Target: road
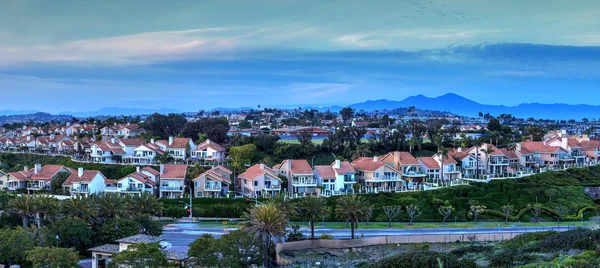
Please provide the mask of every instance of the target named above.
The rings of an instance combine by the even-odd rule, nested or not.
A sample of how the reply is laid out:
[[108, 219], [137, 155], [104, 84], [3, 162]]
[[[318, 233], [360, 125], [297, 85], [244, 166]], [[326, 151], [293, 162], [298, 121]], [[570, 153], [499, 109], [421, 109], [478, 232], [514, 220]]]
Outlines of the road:
[[[359, 229], [355, 231], [355, 235], [359, 236], [364, 235], [364, 237], [387, 236], [431, 235], [461, 235], [487, 233], [491, 234], [510, 233], [536, 232], [540, 231], [557, 230], [564, 231], [575, 227], [559, 226], [547, 226], [545, 227], [511, 227], [489, 228], [450, 228], [396, 229]], [[238, 228], [227, 228], [226, 230], [218, 228], [202, 228], [196, 224], [182, 223], [177, 224], [170, 224], [164, 227], [164, 231], [162, 237], [168, 242], [172, 244], [171, 250], [182, 251], [187, 251], [189, 244], [202, 235], [207, 233], [212, 235], [217, 238], [229, 231], [235, 230]], [[320, 228], [315, 230], [315, 236], [317, 237], [324, 233], [333, 235], [334, 239], [341, 239], [350, 238], [350, 229], [336, 229]], [[310, 229], [306, 228], [299, 229], [306, 235], [310, 234]]]

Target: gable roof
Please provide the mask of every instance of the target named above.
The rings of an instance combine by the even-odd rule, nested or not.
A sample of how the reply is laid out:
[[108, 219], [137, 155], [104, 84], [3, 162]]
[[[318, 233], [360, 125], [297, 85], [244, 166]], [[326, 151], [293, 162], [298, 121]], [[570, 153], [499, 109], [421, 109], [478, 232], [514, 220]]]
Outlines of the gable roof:
[[225, 149], [220, 145], [212, 141], [208, 140], [205, 141], [197, 146], [196, 149], [193, 150], [194, 152], [198, 151], [202, 151], [208, 148], [209, 148], [215, 151], [220, 152], [225, 151]]
[[32, 175], [31, 179], [36, 180], [51, 180], [51, 178], [55, 176], [58, 172], [64, 169], [65, 167], [61, 165], [44, 165], [38, 172]]
[[163, 173], [161, 174], [161, 178], [168, 178], [185, 179], [187, 172], [187, 165], [169, 164], [164, 164], [163, 167]]
[[418, 160], [430, 169], [439, 169], [440, 167], [439, 162], [437, 161], [432, 157], [419, 157]]
[[352, 166], [353, 166], [355, 170], [372, 171], [374, 171], [386, 165], [385, 164], [385, 163], [379, 160], [375, 161], [375, 159], [370, 157], [360, 157], [352, 162]]
[[[173, 143], [167, 146], [170, 148], [185, 149], [190, 142], [191, 142], [191, 138], [173, 138]], [[167, 143], [168, 145], [168, 142]]]
[[33, 174], [33, 172], [29, 171], [19, 171], [15, 172], [11, 172], [7, 174], [19, 181], [26, 181], [31, 178], [31, 177]]
[[312, 169], [306, 160], [302, 159], [297, 159], [293, 160], [285, 160], [279, 165], [279, 169], [286, 167], [287, 167], [288, 162], [291, 161], [291, 170], [288, 170], [293, 174], [313, 174], [313, 170]]
[[152, 185], [156, 185], [156, 182], [150, 179], [146, 174], [139, 172], [136, 172], [129, 174], [122, 178], [116, 181], [120, 181], [126, 179], [130, 177], [135, 179], [145, 184], [147, 183]]
[[238, 175], [239, 178], [252, 180], [257, 178], [262, 175], [268, 176], [274, 179], [280, 180], [275, 171], [265, 165], [264, 164], [262, 170], [261, 168], [261, 164], [255, 164], [244, 172]]
[[553, 146], [547, 145], [542, 142], [527, 141], [521, 143], [521, 152], [525, 154], [534, 153], [554, 153], [558, 151], [558, 150], [562, 150], [565, 151], [559, 146]]
[[213, 167], [213, 168], [210, 169], [204, 172], [197, 177], [192, 180], [195, 181], [203, 177], [211, 177], [218, 180], [225, 181], [229, 183], [231, 183], [231, 181], [229, 177], [224, 175], [222, 171], [219, 169]]
[[113, 180], [108, 180], [100, 171], [96, 170], [84, 170], [82, 176], [80, 177], [78, 176], [78, 172], [76, 169], [66, 180], [63, 184], [63, 186], [71, 186], [73, 183], [78, 182], [91, 182], [98, 175], [105, 179], [105, 183], [109, 183]]
[[336, 177], [335, 171], [334, 170], [332, 166], [328, 165], [315, 165], [314, 168], [315, 173], [317, 173], [321, 178], [326, 179], [335, 179]]
[[142, 171], [146, 171], [151, 174], [155, 176], [161, 175], [160, 174], [160, 172], [156, 170], [151, 167], [146, 167], [142, 169]]

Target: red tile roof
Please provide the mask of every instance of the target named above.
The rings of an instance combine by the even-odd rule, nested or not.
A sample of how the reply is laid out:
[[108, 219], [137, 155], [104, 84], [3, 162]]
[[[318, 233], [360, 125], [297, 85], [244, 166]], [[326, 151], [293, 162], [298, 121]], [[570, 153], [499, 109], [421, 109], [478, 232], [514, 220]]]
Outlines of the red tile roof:
[[60, 165], [44, 165], [40, 170], [31, 177], [34, 180], [51, 180], [51, 178], [55, 176], [58, 172], [64, 168], [64, 166]]
[[169, 148], [173, 148], [184, 149], [186, 148], [189, 143], [190, 145], [191, 138], [174, 138], [173, 141], [174, 142], [170, 145], [168, 145]]
[[212, 168], [204, 172], [197, 177], [192, 180], [195, 181], [203, 177], [210, 177], [217, 180], [224, 181], [228, 183], [231, 183], [231, 179], [227, 176], [224, 175], [221, 170], [215, 167]]
[[217, 165], [219, 166], [215, 166], [214, 169], [218, 169], [224, 172], [229, 174], [233, 174], [233, 172], [227, 168], [221, 165]]
[[430, 169], [439, 169], [440, 167], [439, 163], [432, 157], [419, 157], [418, 160], [424, 164], [424, 165]]
[[521, 143], [521, 152], [525, 154], [534, 153], [555, 153], [556, 151], [561, 150], [560, 146], [551, 146], [543, 144], [542, 142], [527, 141]]
[[73, 183], [78, 182], [90, 182], [98, 175], [105, 179], [105, 183], [112, 181], [113, 180], [107, 180], [107, 179], [100, 171], [96, 170], [84, 170], [82, 176], [80, 177], [78, 176], [78, 172], [76, 169], [66, 180], [63, 184], [63, 186], [71, 186]]
[[126, 146], [137, 146], [142, 145], [146, 143], [144, 140], [138, 139], [120, 139], [119, 141], [125, 145]]
[[[291, 160], [291, 164], [291, 168], [290, 172], [293, 174], [313, 174], [313, 170], [312, 169], [307, 161], [302, 159], [303, 160]], [[290, 161], [290, 160], [284, 160], [280, 166], [280, 168], [285, 167], [287, 166], [287, 162]]]
[[338, 169], [334, 168], [335, 164], [335, 160], [331, 165], [331, 167], [335, 170], [337, 174], [342, 175], [344, 175], [348, 173], [356, 173], [355, 169], [353, 168], [352, 164], [346, 161], [341, 161], [340, 164], [340, 168]]
[[163, 174], [161, 174], [161, 178], [170, 178], [181, 179], [185, 179], [187, 172], [187, 165], [167, 164], [165, 164]]
[[260, 168], [261, 164], [256, 164], [249, 168], [244, 172], [239, 175], [238, 177], [244, 179], [248, 179], [252, 180], [257, 178], [262, 175], [268, 176], [275, 179], [279, 179], [276, 172], [272, 169], [268, 167], [265, 164], [263, 169]]
[[[448, 155], [444, 157], [444, 165], [453, 164], [457, 164], [457, 161], [449, 155]], [[438, 157], [438, 159], [441, 159], [440, 155], [438, 154], [434, 155]]]
[[160, 174], [160, 172], [156, 170], [151, 167], [146, 167], [141, 170], [144, 170], [155, 176], [161, 175]]
[[507, 158], [511, 159], [515, 159], [519, 157], [517, 156], [516, 152], [508, 150], [507, 148], [502, 148], [500, 149], [503, 153], [503, 154], [507, 156]]
[[205, 141], [197, 146], [196, 149], [192, 150], [195, 152], [198, 151], [202, 151], [208, 148], [210, 148], [215, 151], [220, 152], [225, 151], [225, 149], [220, 145], [212, 141], [208, 140]]
[[374, 171], [386, 165], [382, 162], [378, 160], [379, 161], [374, 161], [374, 158], [368, 157], [360, 157], [352, 162], [352, 166], [353, 166], [355, 170], [370, 171]]
[[335, 179], [336, 177], [336, 175], [334, 170], [332, 166], [328, 165], [315, 165], [314, 167], [315, 171], [321, 178], [326, 179]]
[[135, 172], [130, 174], [118, 180], [119, 181], [126, 179], [129, 177], [131, 177], [145, 184], [148, 183], [146, 184], [156, 185], [156, 182], [150, 179], [146, 174], [139, 172]]
[[20, 171], [16, 172], [12, 172], [8, 173], [8, 174], [16, 179], [16, 180], [21, 181], [26, 181], [30, 179], [33, 174], [33, 172], [29, 171]]

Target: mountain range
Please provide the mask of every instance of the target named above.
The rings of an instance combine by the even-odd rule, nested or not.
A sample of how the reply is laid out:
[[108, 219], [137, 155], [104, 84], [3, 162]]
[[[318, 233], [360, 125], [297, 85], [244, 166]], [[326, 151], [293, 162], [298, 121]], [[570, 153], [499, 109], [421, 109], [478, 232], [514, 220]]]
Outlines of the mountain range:
[[[412, 96], [400, 101], [382, 99], [378, 100], [371, 100], [359, 103], [352, 104], [344, 107], [350, 107], [358, 111], [391, 110], [398, 108], [415, 106], [418, 109], [423, 110], [444, 111], [459, 115], [466, 116], [477, 117], [479, 112], [488, 113], [492, 115], [509, 114], [521, 118], [560, 119], [574, 119], [578, 120], [584, 118], [600, 118], [600, 105], [574, 105], [557, 103], [553, 104], [530, 103], [526, 103], [515, 106], [494, 105], [482, 104], [453, 93], [449, 93], [444, 95], [436, 97], [427, 97], [423, 95]], [[75, 117], [89, 117], [101, 115], [113, 116], [116, 115], [136, 115], [158, 113], [179, 113], [183, 112], [175, 109], [149, 109], [127, 108], [108, 107], [99, 110], [86, 112], [61, 112], [61, 114], [71, 115]], [[326, 107], [304, 107], [304, 109], [316, 109], [320, 111], [324, 111], [329, 110], [333, 112], [339, 112], [344, 106], [337, 105]], [[8, 115], [31, 114], [39, 111], [20, 111], [2, 110], [0, 116]], [[219, 107], [211, 110], [218, 110], [224, 112], [232, 112], [252, 109], [247, 107], [239, 108], [227, 108]]]
[[[574, 105], [558, 103], [554, 104], [526, 103], [515, 106], [493, 105], [482, 104], [453, 93], [449, 93], [444, 95], [436, 97], [427, 97], [423, 95], [412, 96], [400, 101], [396, 101], [383, 99], [377, 100], [371, 100], [346, 106], [358, 110], [370, 111], [377, 110], [390, 110], [401, 107], [409, 107], [413, 106], [418, 109], [450, 112], [459, 115], [477, 117], [479, 112], [486, 113], [490, 113], [491, 115], [508, 114], [521, 118], [560, 119], [574, 119], [578, 120], [584, 118], [600, 118], [600, 106], [594, 105]], [[336, 112], [340, 110], [341, 106], [332, 106], [330, 107], [318, 107], [320, 111], [328, 110]]]

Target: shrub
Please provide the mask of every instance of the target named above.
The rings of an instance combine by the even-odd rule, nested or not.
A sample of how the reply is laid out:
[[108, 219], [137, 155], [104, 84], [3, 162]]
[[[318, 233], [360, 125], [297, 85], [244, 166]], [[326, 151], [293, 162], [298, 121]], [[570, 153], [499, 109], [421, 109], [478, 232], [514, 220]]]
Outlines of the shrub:
[[333, 235], [331, 234], [324, 233], [320, 235], [320, 239], [325, 240], [333, 240]]
[[476, 268], [476, 263], [472, 260], [460, 260], [454, 255], [447, 253], [427, 251], [417, 251], [415, 252], [410, 252], [404, 253], [391, 257], [383, 259], [365, 267], [374, 268], [387, 268], [410, 267], [440, 267], [440, 265], [446, 268]]
[[492, 246], [475, 246], [471, 245], [465, 247], [459, 248], [451, 251], [450, 253], [460, 258], [461, 257], [465, 255], [470, 253], [474, 254], [479, 253], [490, 252], [492, 251], [494, 247]]
[[540, 243], [540, 248], [547, 251], [569, 250], [571, 249], [590, 250], [594, 250], [600, 242], [600, 230], [592, 230], [581, 228], [576, 229], [567, 231], [553, 234], [547, 237], [544, 241]]
[[527, 245], [531, 245], [531, 242], [538, 243], [544, 240], [551, 235], [557, 234], [557, 231], [546, 231], [542, 232], [537, 232], [527, 233], [521, 234], [509, 240], [503, 242], [498, 245], [498, 248], [519, 248], [523, 249]]

